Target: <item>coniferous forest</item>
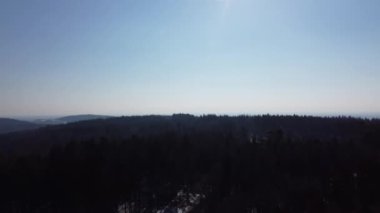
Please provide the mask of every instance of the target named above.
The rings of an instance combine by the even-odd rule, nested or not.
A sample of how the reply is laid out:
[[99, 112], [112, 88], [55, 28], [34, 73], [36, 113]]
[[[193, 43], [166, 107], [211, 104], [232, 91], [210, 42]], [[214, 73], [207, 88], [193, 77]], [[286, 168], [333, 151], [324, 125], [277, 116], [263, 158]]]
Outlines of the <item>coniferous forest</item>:
[[380, 212], [380, 120], [345, 117], [277, 116], [266, 115], [258, 116], [229, 116], [176, 114], [171, 116], [136, 116], [102, 119], [43, 127], [38, 129], [0, 135], [0, 213], [91, 213], [95, 212], [114, 213], [132, 213], [152, 212], [156, 213], [189, 212], [196, 213], [229, 212], [258, 213], [277, 212], [281, 213], [362, 212]]

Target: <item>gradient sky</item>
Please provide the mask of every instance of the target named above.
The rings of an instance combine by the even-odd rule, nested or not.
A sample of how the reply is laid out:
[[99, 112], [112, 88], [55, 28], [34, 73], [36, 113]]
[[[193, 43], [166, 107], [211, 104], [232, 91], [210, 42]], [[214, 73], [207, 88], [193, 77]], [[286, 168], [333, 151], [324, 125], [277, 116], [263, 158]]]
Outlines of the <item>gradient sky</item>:
[[380, 112], [380, 0], [374, 0], [66, 0], [0, 0], [0, 116], [62, 115], [86, 113], [109, 114], [168, 114], [181, 112], [194, 113], [242, 113], [355, 114]]

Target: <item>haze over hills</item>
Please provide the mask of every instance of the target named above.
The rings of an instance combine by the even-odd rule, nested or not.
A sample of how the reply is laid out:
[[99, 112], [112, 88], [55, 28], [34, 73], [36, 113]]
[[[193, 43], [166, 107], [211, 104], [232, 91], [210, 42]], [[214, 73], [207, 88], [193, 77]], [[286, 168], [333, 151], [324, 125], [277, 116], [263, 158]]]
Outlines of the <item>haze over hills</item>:
[[101, 119], [112, 118], [112, 116], [102, 115], [87, 114], [83, 114], [81, 115], [76, 115], [61, 117], [57, 119], [63, 122], [69, 123], [82, 121], [89, 120]]
[[73, 115], [55, 118], [43, 119], [34, 119], [31, 121], [38, 124], [49, 125], [65, 124], [69, 123], [82, 121], [89, 120], [102, 119], [111, 118], [112, 116], [103, 115], [87, 114], [81, 114], [79, 115]]
[[101, 119], [112, 118], [112, 116], [101, 115], [87, 114], [84, 114], [80, 115], [74, 115], [62, 117], [55, 118], [41, 119], [18, 119], [4, 118], [0, 118], [0, 134], [2, 134], [21, 131], [28, 130], [36, 129], [47, 125], [57, 125], [66, 124], [83, 121]]
[[0, 134], [13, 132], [27, 130], [36, 129], [42, 126], [38, 124], [29, 122], [6, 118], [0, 118]]
[[[117, 116], [102, 115], [92, 114], [79, 114], [77, 115], [73, 115], [58, 117], [36, 118], [21, 118], [16, 119], [12, 118], [0, 118], [0, 134], [13, 132], [34, 129], [45, 126], [56, 125], [68, 124], [77, 122], [95, 120], [101, 119], [118, 118]], [[341, 117], [363, 119], [377, 119], [379, 118], [378, 114], [359, 114], [353, 117], [349, 116], [336, 116], [328, 115], [314, 116], [319, 118], [328, 117]], [[129, 116], [130, 118], [135, 117], [151, 117], [147, 115], [148, 116]], [[153, 115], [162, 118], [167, 117], [171, 116]], [[235, 115], [231, 117], [239, 116], [240, 115]], [[178, 115], [184, 115], [183, 113]], [[312, 116], [306, 116], [309, 117], [314, 117]]]

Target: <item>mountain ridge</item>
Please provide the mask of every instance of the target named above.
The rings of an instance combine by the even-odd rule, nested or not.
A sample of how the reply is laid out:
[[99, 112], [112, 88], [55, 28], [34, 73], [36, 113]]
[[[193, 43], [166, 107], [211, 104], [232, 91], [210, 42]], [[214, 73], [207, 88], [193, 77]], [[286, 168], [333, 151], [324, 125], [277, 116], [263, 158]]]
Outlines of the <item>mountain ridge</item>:
[[41, 125], [34, 123], [31, 122], [14, 119], [8, 118], [0, 118], [0, 134], [2, 134], [20, 131], [36, 129], [40, 127], [41, 127]]

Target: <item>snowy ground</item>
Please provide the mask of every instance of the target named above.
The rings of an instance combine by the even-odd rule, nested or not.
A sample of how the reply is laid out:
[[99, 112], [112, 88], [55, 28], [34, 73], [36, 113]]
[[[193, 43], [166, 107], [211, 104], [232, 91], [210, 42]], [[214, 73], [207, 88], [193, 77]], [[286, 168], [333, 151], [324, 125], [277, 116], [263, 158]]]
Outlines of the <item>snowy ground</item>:
[[[205, 195], [201, 194], [186, 192], [185, 193], [183, 190], [179, 190], [175, 198], [170, 201], [166, 206], [161, 209], [155, 210], [154, 213], [188, 213], [193, 209], [199, 204], [201, 200], [205, 198]], [[124, 203], [124, 204], [118, 206], [118, 213], [131, 213], [131, 209], [133, 209], [134, 203]]]

